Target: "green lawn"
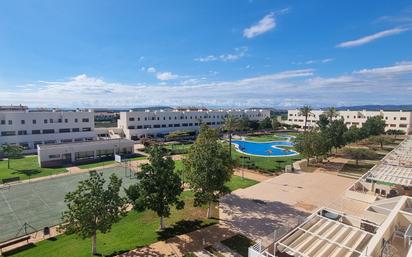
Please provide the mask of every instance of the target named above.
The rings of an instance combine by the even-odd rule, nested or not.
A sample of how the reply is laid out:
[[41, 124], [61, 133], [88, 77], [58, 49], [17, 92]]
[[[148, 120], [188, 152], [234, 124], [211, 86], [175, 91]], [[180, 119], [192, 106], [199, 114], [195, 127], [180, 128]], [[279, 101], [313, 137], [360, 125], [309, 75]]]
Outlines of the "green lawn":
[[192, 145], [193, 144], [164, 144], [163, 146], [168, 150], [169, 150], [172, 155], [179, 154], [186, 154], [189, 150]]
[[[102, 161], [90, 163], [78, 165], [75, 165], [81, 169], [85, 169], [96, 168], [101, 166], [114, 164], [117, 163], [113, 160], [110, 160], [106, 161]], [[141, 156], [137, 157], [130, 158], [127, 160], [143, 160], [148, 158], [144, 156]]]
[[282, 138], [283, 135], [290, 135], [294, 136], [297, 134], [295, 133], [274, 133], [272, 134], [263, 135], [253, 136], [246, 136], [246, 140], [256, 142], [265, 142], [274, 141], [278, 140], [283, 141], [286, 139]]
[[258, 183], [257, 181], [245, 178], [241, 179], [243, 178], [239, 176], [233, 176], [231, 180], [225, 184], [230, 189], [230, 191], [233, 191], [237, 189], [246, 188], [254, 185]]
[[[159, 225], [159, 219], [155, 213], [151, 211], [138, 212], [132, 211], [118, 223], [114, 225], [109, 233], [105, 234], [98, 234], [97, 239], [97, 249], [99, 253], [106, 256], [110, 256], [136, 248], [140, 247], [180, 234], [186, 233], [218, 222], [218, 210], [215, 208], [213, 213], [214, 219], [206, 219], [206, 206], [200, 207], [193, 207], [194, 198], [192, 191], [184, 191], [181, 196], [185, 203], [185, 208], [182, 210], [173, 209], [170, 217], [165, 220], [167, 227], [162, 233], [157, 232]], [[43, 257], [66, 256], [69, 252], [71, 257], [90, 257], [91, 242], [90, 239], [83, 240], [74, 235], [61, 235], [51, 240], [46, 240], [30, 246], [20, 252], [10, 253], [6, 256], [17, 256]], [[233, 190], [257, 183], [254, 181], [247, 180], [240, 182], [241, 178], [234, 176], [227, 185]]]
[[52, 175], [60, 173], [66, 172], [66, 168], [39, 168], [37, 156], [25, 156], [18, 159], [10, 159], [10, 169], [7, 168], [7, 160], [0, 160], [0, 179], [15, 177], [20, 177], [21, 181], [26, 179], [39, 177]]

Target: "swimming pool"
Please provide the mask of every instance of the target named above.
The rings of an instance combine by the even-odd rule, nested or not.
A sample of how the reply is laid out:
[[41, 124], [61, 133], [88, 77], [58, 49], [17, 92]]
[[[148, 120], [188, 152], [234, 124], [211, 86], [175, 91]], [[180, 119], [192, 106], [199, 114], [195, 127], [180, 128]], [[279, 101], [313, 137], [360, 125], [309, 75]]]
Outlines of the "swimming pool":
[[280, 148], [279, 146], [289, 146], [287, 147], [293, 146], [293, 143], [288, 141], [282, 141], [260, 142], [255, 142], [240, 140], [235, 140], [231, 143], [235, 145], [237, 151], [247, 155], [266, 157], [281, 157], [298, 155], [299, 153], [293, 150], [285, 149]]

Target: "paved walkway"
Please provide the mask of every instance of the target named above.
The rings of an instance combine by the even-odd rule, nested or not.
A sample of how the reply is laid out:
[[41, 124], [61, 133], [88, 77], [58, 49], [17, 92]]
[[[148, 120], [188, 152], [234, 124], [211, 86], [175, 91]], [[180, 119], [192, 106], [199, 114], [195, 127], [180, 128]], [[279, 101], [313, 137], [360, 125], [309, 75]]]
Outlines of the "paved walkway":
[[121, 257], [153, 256], [176, 256], [181, 257], [188, 253], [197, 251], [233, 236], [236, 234], [231, 231], [225, 226], [221, 224], [217, 224], [182, 235], [177, 236], [166, 240], [167, 241], [159, 241], [148, 246], [137, 249], [117, 256]]

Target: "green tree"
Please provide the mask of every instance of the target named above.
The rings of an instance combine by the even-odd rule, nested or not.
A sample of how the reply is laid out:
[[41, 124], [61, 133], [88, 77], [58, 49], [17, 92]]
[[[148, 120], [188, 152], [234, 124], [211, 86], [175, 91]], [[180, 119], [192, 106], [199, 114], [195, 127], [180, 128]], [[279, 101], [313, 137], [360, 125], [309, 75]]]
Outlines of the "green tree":
[[345, 136], [344, 136], [347, 130], [348, 130], [346, 125], [343, 119], [338, 119], [340, 120], [335, 120], [331, 121], [329, 126], [325, 131], [325, 133], [330, 141], [331, 145], [329, 146], [334, 147], [335, 147], [336, 150], [346, 144]]
[[10, 169], [10, 159], [20, 157], [22, 154], [23, 149], [20, 145], [16, 145], [6, 144], [1, 147], [1, 151], [4, 153], [7, 158], [8, 162], [7, 163], [8, 165], [8, 169]]
[[339, 113], [335, 107], [330, 107], [326, 109], [323, 113], [329, 120], [329, 122], [332, 122], [333, 118], [338, 117], [339, 115]]
[[268, 117], [266, 117], [266, 118], [259, 122], [259, 128], [262, 129], [271, 129], [272, 127], [272, 120]]
[[232, 156], [232, 134], [235, 129], [239, 126], [238, 121], [232, 116], [234, 115], [228, 114], [224, 121], [223, 128], [226, 132], [227, 131], [229, 139], [229, 156]]
[[344, 134], [344, 136], [346, 143], [352, 143], [362, 139], [362, 136], [361, 129], [355, 126], [351, 126]]
[[319, 115], [319, 120], [317, 122], [318, 127], [323, 131], [324, 130], [328, 127], [330, 122], [329, 121], [328, 117], [324, 114], [320, 114], [322, 115]]
[[304, 124], [304, 132], [306, 132], [307, 128], [307, 121], [308, 117], [311, 113], [312, 112], [312, 108], [310, 106], [306, 105], [305, 105], [299, 109], [299, 115], [303, 116], [305, 117]]
[[211, 218], [211, 206], [212, 202], [217, 200], [220, 196], [228, 191], [225, 183], [230, 180], [233, 173], [233, 163], [229, 155], [220, 142], [218, 142], [218, 134], [216, 130], [210, 128], [205, 125], [202, 125], [200, 132], [195, 142], [192, 146], [188, 154], [183, 160], [183, 174], [185, 181], [189, 183], [195, 197], [194, 202], [195, 206], [199, 206], [203, 204], [208, 204], [207, 217]]
[[135, 210], [142, 211], [146, 209], [149, 209], [157, 213], [160, 218], [160, 229], [165, 229], [164, 218], [170, 216], [171, 212], [170, 207], [174, 205], [178, 209], [182, 209], [184, 206], [184, 202], [179, 197], [183, 190], [182, 182], [179, 176], [174, 172], [175, 164], [170, 156], [166, 157], [164, 149], [160, 146], [155, 146], [150, 149], [149, 163], [141, 166], [142, 171], [138, 175], [138, 183], [130, 186], [125, 190], [128, 197]]
[[374, 116], [369, 118], [368, 118], [362, 126], [362, 128], [361, 128], [366, 138], [367, 137], [383, 134], [385, 130], [385, 121], [382, 116]]
[[303, 134], [299, 134], [294, 140], [295, 145], [295, 149], [306, 158], [308, 167], [310, 164], [310, 158], [315, 157], [319, 157], [324, 155], [328, 152], [330, 147], [330, 143], [328, 139], [325, 134], [315, 130], [311, 130]]
[[356, 163], [356, 165], [359, 165], [359, 160], [366, 159], [372, 159], [376, 158], [376, 153], [368, 149], [364, 148], [351, 148], [347, 147], [343, 149], [343, 152], [347, 155], [351, 157], [349, 158], [355, 159]]
[[394, 135], [395, 140], [396, 139], [398, 135], [404, 135], [406, 134], [405, 131], [401, 130], [397, 130], [391, 129], [389, 130], [388, 131], [387, 129], [386, 134], [390, 135]]
[[112, 225], [120, 220], [120, 218], [126, 214], [126, 200], [119, 195], [119, 193], [122, 182], [116, 175], [112, 174], [106, 188], [105, 185], [105, 179], [101, 173], [91, 173], [89, 179], [79, 182], [77, 190], [70, 192], [65, 196], [65, 200], [68, 210], [64, 211], [62, 217], [62, 226], [59, 228], [69, 234], [75, 233], [84, 239], [92, 237], [92, 254], [96, 256], [96, 236], [97, 232], [106, 233], [111, 229]]
[[378, 136], [373, 136], [369, 137], [368, 141], [372, 142], [373, 143], [379, 144], [381, 149], [383, 149], [383, 145], [386, 144], [390, 143], [393, 141], [391, 140], [385, 136], [380, 135]]
[[250, 121], [248, 117], [245, 115], [244, 115], [239, 119], [237, 121], [238, 129], [242, 131], [246, 131], [249, 130]]
[[281, 124], [275, 116], [274, 118], [272, 118], [271, 122], [271, 126], [273, 130], [274, 130], [278, 129], [281, 125]]

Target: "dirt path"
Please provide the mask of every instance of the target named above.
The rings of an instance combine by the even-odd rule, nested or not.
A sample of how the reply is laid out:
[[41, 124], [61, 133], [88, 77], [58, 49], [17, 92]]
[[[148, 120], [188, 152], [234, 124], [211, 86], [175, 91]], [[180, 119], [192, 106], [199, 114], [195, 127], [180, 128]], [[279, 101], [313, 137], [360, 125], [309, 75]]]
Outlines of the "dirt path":
[[252, 170], [242, 168], [238, 168], [234, 170], [234, 175], [239, 176], [243, 176], [246, 178], [261, 182], [269, 179], [273, 177], [273, 176], [268, 175], [257, 172]]

